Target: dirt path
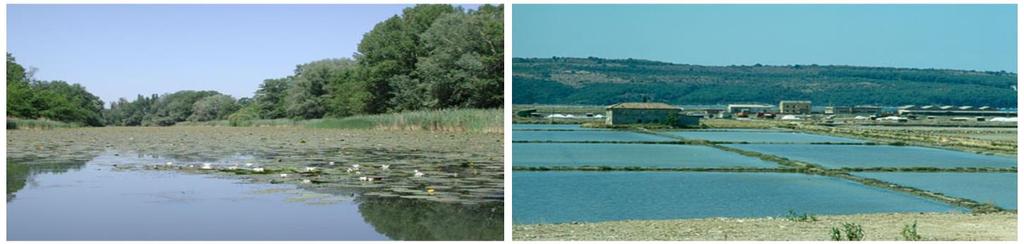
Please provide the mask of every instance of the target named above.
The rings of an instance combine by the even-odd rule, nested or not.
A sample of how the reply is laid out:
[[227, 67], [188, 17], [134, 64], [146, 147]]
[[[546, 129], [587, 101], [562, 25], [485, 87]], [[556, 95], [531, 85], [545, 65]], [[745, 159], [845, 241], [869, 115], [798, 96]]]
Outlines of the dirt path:
[[717, 218], [682, 220], [632, 221], [620, 221], [593, 223], [565, 224], [516, 225], [513, 229], [513, 240], [722, 240], [830, 240], [831, 227], [840, 227], [845, 221], [862, 225], [865, 240], [902, 240], [901, 232], [904, 225], [917, 221], [917, 230], [924, 240], [1017, 240], [1017, 213], [999, 213], [976, 215], [960, 213], [884, 213], [878, 214], [840, 215], [834, 216], [817, 216], [817, 222], [796, 222], [777, 217], [771, 218]]

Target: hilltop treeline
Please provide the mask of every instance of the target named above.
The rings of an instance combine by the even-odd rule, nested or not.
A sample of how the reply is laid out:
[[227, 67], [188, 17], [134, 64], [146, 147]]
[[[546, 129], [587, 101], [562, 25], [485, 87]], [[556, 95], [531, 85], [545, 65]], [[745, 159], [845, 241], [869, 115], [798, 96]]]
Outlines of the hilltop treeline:
[[[377, 24], [358, 44], [358, 53], [351, 58], [327, 59], [298, 65], [292, 75], [263, 81], [252, 98], [237, 99], [214, 91], [181, 91], [167, 94], [139, 95], [133, 100], [122, 98], [111, 103], [109, 109], [103, 110], [103, 102], [80, 86], [59, 82], [34, 81], [28, 76], [8, 73], [8, 116], [35, 119], [39, 118], [92, 125], [170, 125], [184, 121], [277, 119], [282, 118], [307, 119], [447, 108], [495, 108], [503, 105], [503, 5], [483, 5], [474, 11], [448, 5], [424, 4], [404, 9], [402, 13]], [[8, 70], [19, 66], [8, 53]], [[66, 113], [68, 109], [78, 109], [73, 113]]]
[[821, 65], [753, 66], [708, 66], [679, 64], [633, 59], [569, 58], [513, 58], [513, 104], [611, 104], [620, 102], [648, 100], [680, 104], [722, 104], [748, 102], [775, 104], [780, 100], [810, 100], [818, 105], [857, 105], [868, 104], [888, 106], [911, 104], [935, 104], [1016, 107], [1016, 93], [1011, 86], [1016, 85], [1017, 73], [935, 69], [920, 69]]

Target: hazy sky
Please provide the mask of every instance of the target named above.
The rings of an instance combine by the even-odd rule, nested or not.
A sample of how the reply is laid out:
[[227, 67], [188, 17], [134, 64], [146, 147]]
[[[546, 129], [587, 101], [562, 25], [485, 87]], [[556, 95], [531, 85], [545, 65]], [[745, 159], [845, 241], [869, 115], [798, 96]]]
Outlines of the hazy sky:
[[35, 78], [45, 80], [62, 80], [83, 84], [88, 90], [108, 103], [122, 97], [133, 99], [138, 94], [160, 94], [183, 90], [215, 90], [238, 97], [251, 97], [263, 79], [284, 77], [292, 73], [296, 65], [326, 58], [351, 57], [363, 35], [377, 23], [401, 12], [407, 5], [8, 5], [8, 50], [23, 66], [39, 68]]
[[575, 57], [636, 58], [690, 64], [714, 65], [751, 64], [833, 64], [927, 68], [945, 68], [1017, 72], [1016, 6], [1012, 5], [514, 5], [512, 11], [513, 57], [543, 57], [562, 56]]

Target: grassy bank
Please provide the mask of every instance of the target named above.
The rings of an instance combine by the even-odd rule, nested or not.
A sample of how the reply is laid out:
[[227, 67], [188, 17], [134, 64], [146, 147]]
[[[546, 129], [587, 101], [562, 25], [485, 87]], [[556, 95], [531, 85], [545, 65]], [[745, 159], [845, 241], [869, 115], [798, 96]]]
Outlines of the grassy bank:
[[231, 121], [225, 120], [198, 122], [180, 122], [175, 126], [226, 126], [249, 127], [267, 127], [300, 126], [312, 128], [351, 129], [382, 130], [408, 130], [431, 131], [501, 133], [503, 129], [503, 109], [451, 109], [449, 110], [441, 110], [419, 111], [371, 115], [360, 115], [341, 118], [330, 118], [307, 120], [277, 119], [266, 119]]
[[73, 123], [69, 123], [57, 121], [41, 119], [39, 120], [29, 119], [7, 118], [7, 129], [41, 129], [64, 128], [70, 128], [81, 127], [81, 125]]
[[420, 130], [433, 131], [503, 133], [503, 109], [456, 109], [450, 110], [419, 111], [373, 115], [363, 115], [340, 118], [330, 118], [311, 120], [306, 123], [307, 127], [320, 128], [361, 129], [386, 130]]

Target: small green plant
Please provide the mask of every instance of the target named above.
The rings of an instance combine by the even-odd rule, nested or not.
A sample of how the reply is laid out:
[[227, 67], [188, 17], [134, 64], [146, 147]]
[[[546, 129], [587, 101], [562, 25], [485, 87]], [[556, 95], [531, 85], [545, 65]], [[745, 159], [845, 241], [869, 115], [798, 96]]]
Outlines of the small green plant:
[[789, 210], [785, 218], [790, 221], [797, 222], [814, 222], [818, 220], [816, 216], [805, 213], [801, 214], [796, 213], [794, 210]]
[[842, 223], [842, 231], [838, 228], [834, 227], [831, 230], [831, 239], [835, 241], [840, 241], [844, 240], [853, 241], [859, 241], [863, 240], [863, 230], [860, 224], [853, 223]]
[[904, 225], [901, 235], [903, 236], [904, 240], [911, 241], [918, 241], [922, 239], [922, 236], [919, 235], [917, 231], [917, 221], [914, 221], [914, 223], [909, 225]]
[[832, 227], [831, 230], [831, 240], [836, 241], [841, 241], [843, 240], [841, 231], [837, 228], [836, 227]]

